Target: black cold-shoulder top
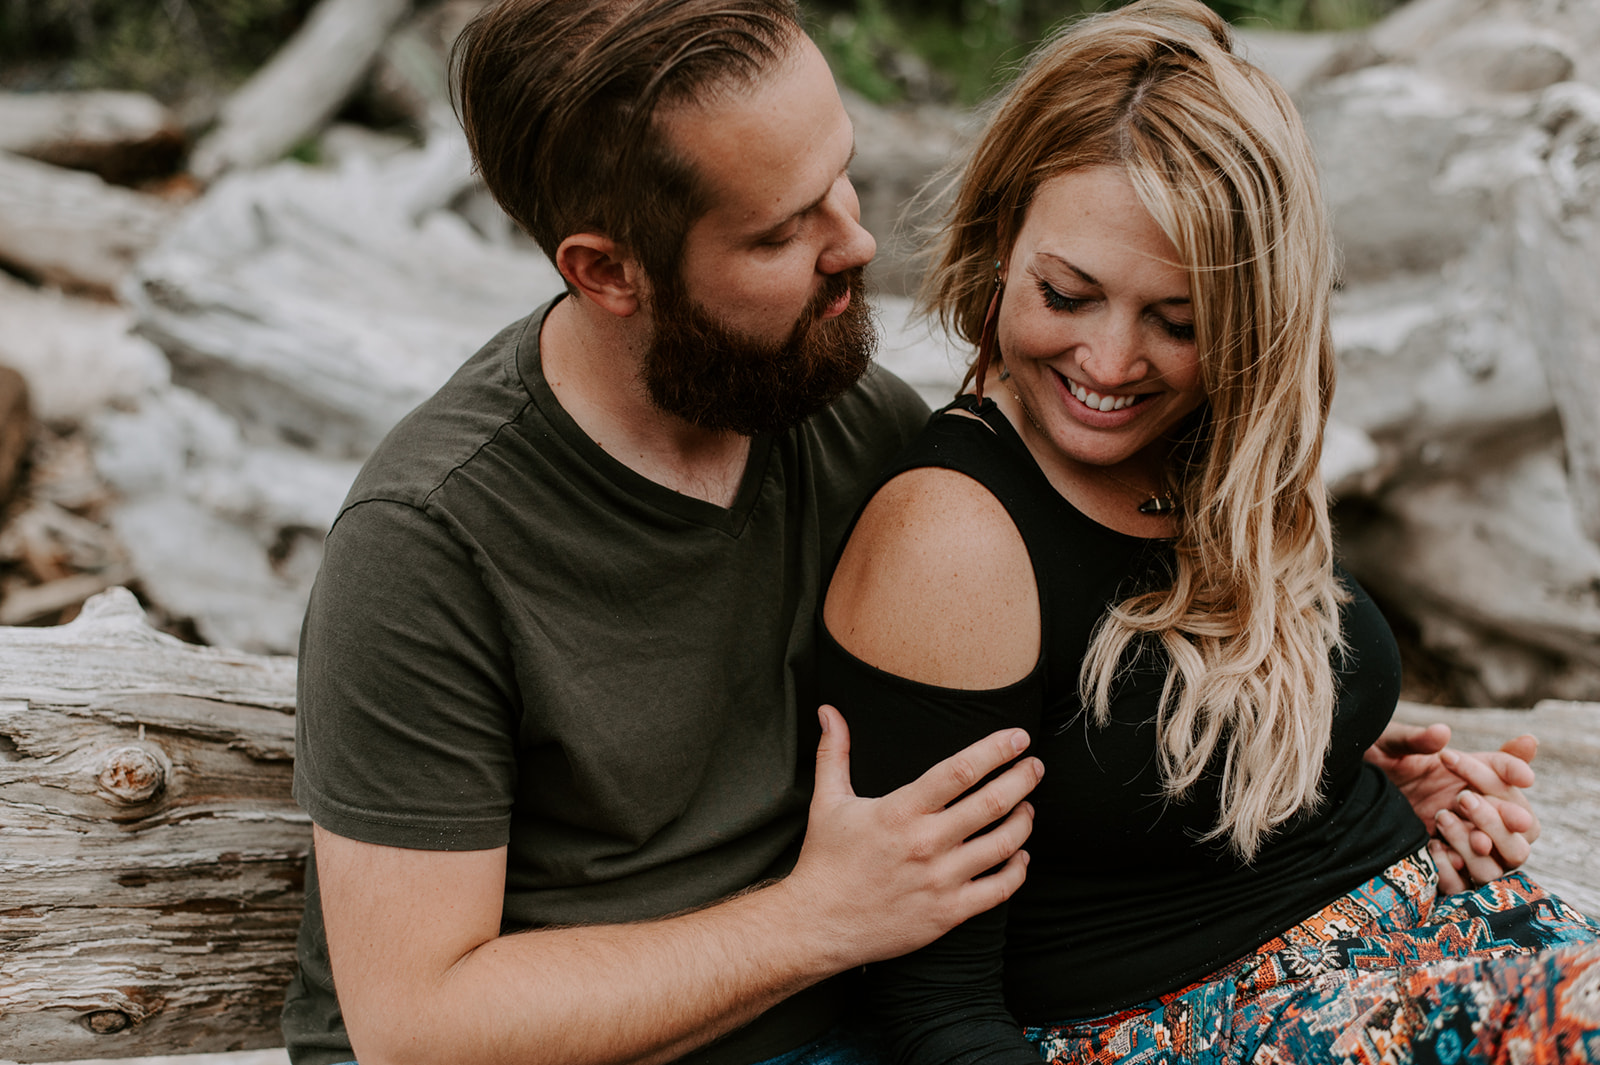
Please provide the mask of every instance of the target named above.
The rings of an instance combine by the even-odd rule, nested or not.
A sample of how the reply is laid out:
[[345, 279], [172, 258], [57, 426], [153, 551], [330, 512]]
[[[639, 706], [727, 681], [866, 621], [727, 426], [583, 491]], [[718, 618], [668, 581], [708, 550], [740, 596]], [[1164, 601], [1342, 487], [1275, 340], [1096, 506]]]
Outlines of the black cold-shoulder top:
[[1048, 771], [1030, 799], [1037, 810], [1026, 883], [1007, 905], [973, 919], [922, 951], [872, 968], [873, 998], [904, 1062], [1039, 1062], [1019, 1028], [1111, 1013], [1176, 990], [1238, 958], [1422, 846], [1427, 836], [1404, 797], [1361, 757], [1389, 722], [1400, 691], [1399, 653], [1384, 619], [1357, 584], [1340, 573], [1352, 596], [1341, 616], [1349, 651], [1335, 663], [1340, 690], [1320, 809], [1302, 813], [1265, 843], [1252, 864], [1241, 863], [1221, 841], [1197, 842], [1217, 821], [1216, 777], [1205, 778], [1184, 801], [1164, 800], [1155, 756], [1154, 717], [1165, 675], [1163, 652], [1144, 646], [1114, 691], [1110, 722], [1096, 726], [1077, 698], [1078, 671], [1094, 627], [1109, 606], [1168, 577], [1170, 545], [1120, 534], [1089, 519], [1055, 491], [995, 404], [967, 396], [955, 403], [983, 420], [940, 413], [885, 473], [880, 484], [913, 467], [947, 467], [978, 480], [1004, 505], [1027, 547], [1038, 581], [1043, 651], [1034, 671], [1015, 685], [988, 691], [951, 690], [914, 682], [876, 669], [846, 653], [818, 621], [820, 698], [842, 710], [852, 734], [852, 776], [859, 795], [881, 795], [917, 777], [931, 765], [1001, 727], [1025, 727]]

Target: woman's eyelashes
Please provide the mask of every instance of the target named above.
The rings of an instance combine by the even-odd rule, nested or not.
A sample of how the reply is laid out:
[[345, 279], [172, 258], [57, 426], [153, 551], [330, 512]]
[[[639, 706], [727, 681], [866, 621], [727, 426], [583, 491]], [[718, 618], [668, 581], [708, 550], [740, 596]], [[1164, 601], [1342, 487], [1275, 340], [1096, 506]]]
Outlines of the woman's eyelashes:
[[1195, 328], [1193, 322], [1176, 322], [1156, 314], [1161, 327], [1172, 339], [1183, 342], [1193, 342], [1195, 338]]
[[1058, 290], [1048, 282], [1041, 279], [1036, 282], [1046, 306], [1052, 310], [1073, 313], [1080, 311], [1093, 301], [1086, 298], [1068, 296]]
[[[1051, 310], [1070, 314], [1079, 313], [1098, 301], [1097, 298], [1070, 296], [1060, 291], [1048, 282], [1041, 279], [1036, 282], [1046, 307]], [[1173, 340], [1188, 343], [1195, 339], [1194, 323], [1174, 321], [1152, 310], [1149, 314], [1150, 319]]]

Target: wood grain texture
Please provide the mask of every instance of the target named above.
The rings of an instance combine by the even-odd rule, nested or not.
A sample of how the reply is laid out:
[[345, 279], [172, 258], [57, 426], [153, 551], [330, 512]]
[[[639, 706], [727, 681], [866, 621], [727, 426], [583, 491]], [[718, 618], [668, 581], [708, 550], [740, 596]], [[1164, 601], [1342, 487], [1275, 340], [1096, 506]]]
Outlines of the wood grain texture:
[[19, 1063], [272, 1046], [281, 1042], [276, 1016], [292, 969], [311, 826], [291, 800], [294, 662], [188, 645], [149, 629], [132, 594], [116, 588], [90, 601], [77, 621], [55, 629], [0, 629], [0, 1049]]

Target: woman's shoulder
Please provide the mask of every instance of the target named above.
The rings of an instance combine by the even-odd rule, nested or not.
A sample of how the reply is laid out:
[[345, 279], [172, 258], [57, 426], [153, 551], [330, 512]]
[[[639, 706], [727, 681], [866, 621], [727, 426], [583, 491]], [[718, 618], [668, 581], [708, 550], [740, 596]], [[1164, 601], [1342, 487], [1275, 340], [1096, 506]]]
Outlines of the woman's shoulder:
[[1013, 683], [1031, 672], [1039, 656], [1039, 599], [1026, 546], [1004, 506], [987, 488], [966, 474], [938, 467], [918, 467], [901, 472], [878, 489], [859, 517], [828, 588], [823, 619], [833, 638], [848, 652], [872, 666], [915, 681], [952, 688], [987, 689]]

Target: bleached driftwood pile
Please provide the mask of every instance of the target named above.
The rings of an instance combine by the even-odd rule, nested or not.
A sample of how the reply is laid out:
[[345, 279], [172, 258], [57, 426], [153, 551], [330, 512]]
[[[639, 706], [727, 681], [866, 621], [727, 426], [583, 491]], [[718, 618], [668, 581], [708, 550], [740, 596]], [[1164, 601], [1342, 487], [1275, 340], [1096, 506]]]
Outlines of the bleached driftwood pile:
[[[1600, 80], [1589, 57], [1600, 49], [1600, 17], [1592, 6], [1528, 0], [1418, 0], [1369, 32], [1303, 49], [1298, 68], [1287, 71], [1322, 157], [1347, 275], [1334, 324], [1343, 367], [1327, 464], [1341, 501], [1341, 543], [1353, 569], [1452, 668], [1456, 696], [1484, 704], [1527, 704], [1541, 697], [1600, 698], [1600, 281]], [[558, 289], [549, 265], [497, 213], [472, 180], [458, 132], [442, 119], [441, 61], [409, 26], [381, 50], [380, 67], [425, 71], [411, 82], [428, 143], [382, 156], [358, 151], [331, 168], [287, 163], [232, 172], [183, 209], [145, 203], [129, 242], [144, 249], [119, 289], [139, 327], [170, 359], [171, 381], [129, 340], [116, 408], [93, 419], [97, 460], [122, 500], [113, 517], [149, 596], [216, 644], [290, 652], [321, 537], [358, 463], [397, 416], [431, 391], [478, 342]], [[860, 183], [876, 229], [890, 231], [890, 208], [951, 153], [969, 119], [922, 110], [913, 122], [851, 101], [861, 129]], [[884, 299], [885, 359], [937, 397], [953, 385], [962, 355], [904, 325], [905, 302]]]
[[1600, 5], [1534, 0], [1418, 0], [1375, 28], [1342, 45], [1297, 97], [1319, 151], [1346, 271], [1335, 324], [1342, 373], [1334, 415], [1373, 441], [1372, 460], [1345, 480], [1341, 532], [1350, 566], [1397, 612], [1413, 620], [1424, 645], [1456, 666], [1462, 694], [1485, 706], [1545, 697], [1600, 697], [1600, 61]]

